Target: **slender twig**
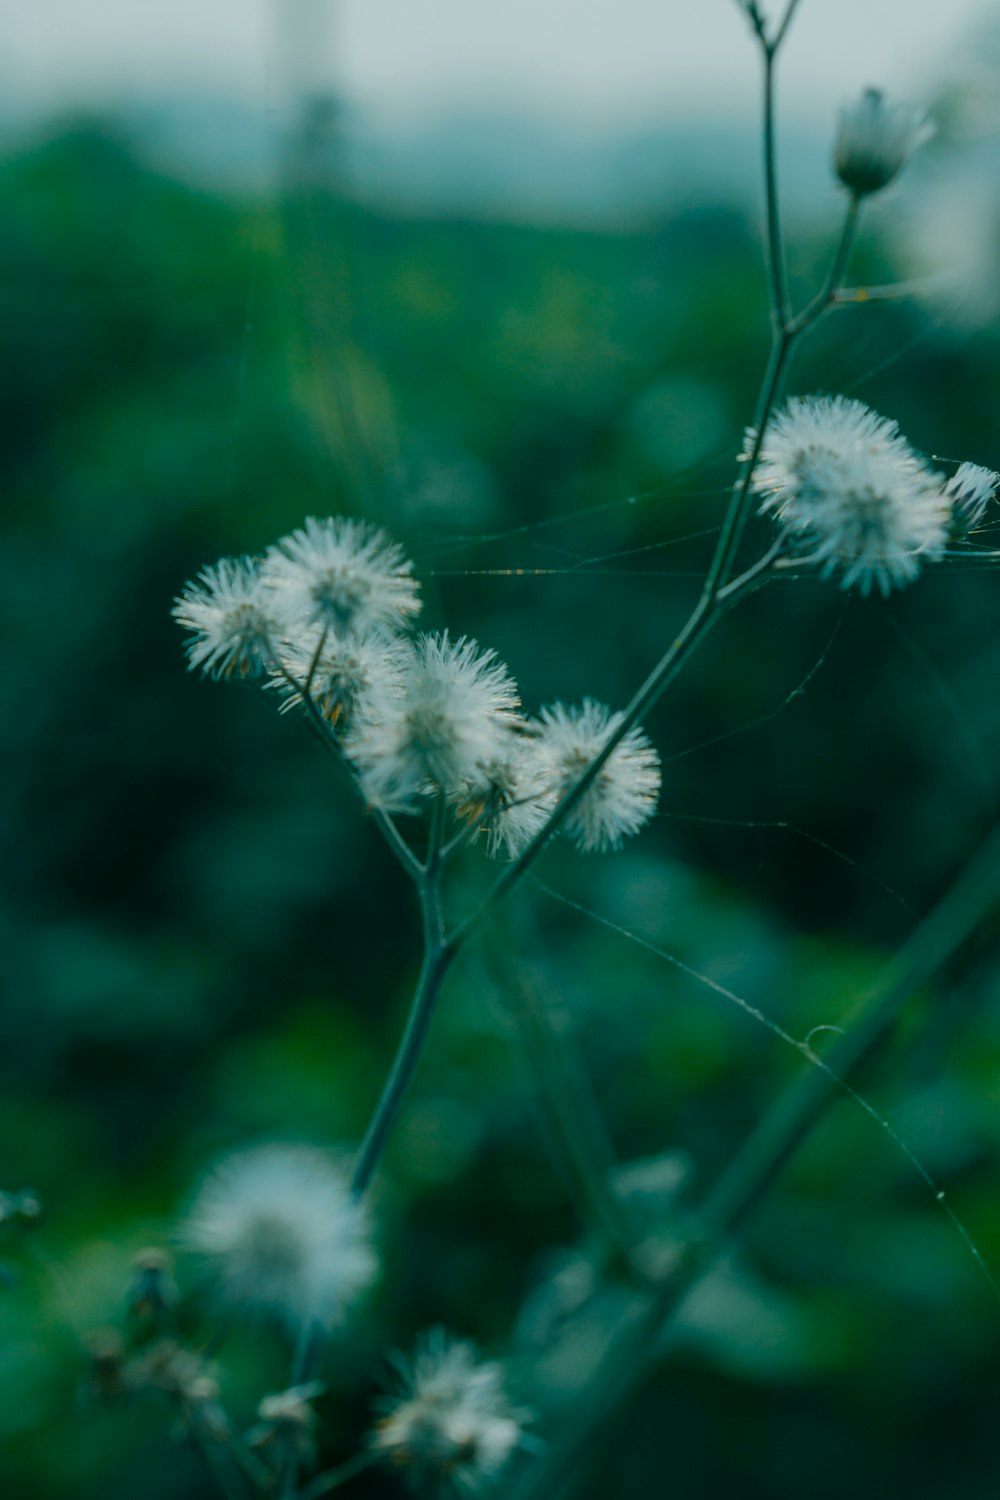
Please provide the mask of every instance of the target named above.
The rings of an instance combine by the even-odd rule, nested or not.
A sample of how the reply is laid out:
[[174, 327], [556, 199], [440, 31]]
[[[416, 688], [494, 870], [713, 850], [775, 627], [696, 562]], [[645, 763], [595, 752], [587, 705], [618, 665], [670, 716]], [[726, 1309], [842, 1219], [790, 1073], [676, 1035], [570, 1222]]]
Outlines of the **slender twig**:
[[299, 1500], [318, 1500], [363, 1472], [377, 1460], [378, 1455], [371, 1451], [363, 1451], [335, 1468], [317, 1476], [300, 1491]]
[[352, 1178], [352, 1190], [359, 1198], [366, 1192], [386, 1145], [397, 1114], [420, 1058], [443, 981], [456, 951], [446, 942], [441, 904], [441, 852], [445, 813], [444, 798], [438, 795], [433, 813], [430, 845], [420, 884], [424, 942], [424, 957], [403, 1037], [356, 1160]]
[[[310, 685], [319, 655], [318, 650], [306, 683], [301, 683], [284, 668], [280, 668], [281, 674], [290, 686], [294, 688], [299, 700], [306, 711], [309, 722], [323, 745], [333, 754], [357, 795], [364, 800], [361, 788], [344, 754], [341, 744], [311, 692]], [[368, 808], [369, 812], [390, 848], [412, 879], [419, 880], [422, 874], [422, 865], [400, 832], [394, 821], [388, 814], [377, 808]]]

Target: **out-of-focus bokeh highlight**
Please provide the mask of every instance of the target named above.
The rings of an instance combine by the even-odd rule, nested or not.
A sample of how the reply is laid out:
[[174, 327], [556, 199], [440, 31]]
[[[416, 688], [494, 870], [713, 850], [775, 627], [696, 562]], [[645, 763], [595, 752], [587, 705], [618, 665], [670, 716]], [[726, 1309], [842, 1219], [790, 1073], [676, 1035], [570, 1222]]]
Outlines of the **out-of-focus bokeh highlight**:
[[[200, 1171], [225, 1149], [275, 1137], [352, 1147], [378, 1095], [419, 962], [419, 923], [401, 873], [299, 723], [263, 694], [187, 675], [170, 602], [204, 562], [261, 549], [310, 514], [352, 513], [380, 522], [416, 559], [430, 625], [473, 635], [508, 661], [528, 707], [589, 694], [621, 706], [696, 598], [768, 350], [756, 136], [757, 58], [736, 4], [505, 6], [506, 23], [465, 3], [236, 6], [108, 6], [109, 24], [56, 0], [14, 18], [0, 162], [0, 365], [4, 510], [0, 563], [4, 1002], [0, 1014], [0, 1188], [40, 1193], [45, 1222], [0, 1244], [0, 1479], [10, 1496], [156, 1500], [213, 1493], [163, 1411], [102, 1409], [85, 1377], [87, 1332], [120, 1321], [132, 1255], [164, 1243]], [[456, 970], [375, 1198], [386, 1272], [365, 1316], [335, 1348], [320, 1411], [330, 1462], [355, 1452], [388, 1351], [435, 1322], [520, 1361], [545, 1425], [571, 1404], [620, 1307], [609, 1293], [574, 1320], [595, 1274], [591, 1236], [554, 1154], [510, 1026], [510, 994], [529, 983], [587, 1072], [622, 1163], [663, 1155], [681, 1219], [802, 1061], [717, 993], [558, 898], [567, 897], [758, 1005], [798, 1038], [840, 1022], [996, 819], [1000, 797], [1000, 563], [978, 567], [938, 568], [888, 603], [813, 580], [767, 587], [716, 630], [647, 725], [665, 760], [661, 815], [625, 852], [586, 860], [559, 846]], [[796, 1499], [981, 1497], [995, 1480], [995, 1360], [1000, 1304], [926, 1185], [883, 1130], [845, 1098], [772, 1194], [747, 1247], [690, 1302], [673, 1355], [625, 1424], [588, 1493]], [[838, 311], [801, 350], [791, 388], [856, 395], [890, 417], [939, 464], [1000, 464], [1000, 19], [978, 6], [804, 3], [782, 68], [789, 108], [780, 137], [792, 286], [802, 300], [823, 276], [841, 203], [827, 166], [836, 102], [875, 82], [932, 107], [939, 131], [901, 183], [867, 213], [850, 280], [914, 283], [908, 295]], [[893, 1049], [860, 1086], [947, 1193], [988, 1265], [1000, 1266], [1000, 1006], [994, 921], [905, 1016]], [[225, 1397], [248, 1423], [258, 1396], [289, 1378], [279, 1343], [241, 1334], [223, 1364]], [[455, 905], [471, 905], [492, 872], [472, 850]], [[357, 1493], [395, 1495], [396, 1479], [372, 1472]]]

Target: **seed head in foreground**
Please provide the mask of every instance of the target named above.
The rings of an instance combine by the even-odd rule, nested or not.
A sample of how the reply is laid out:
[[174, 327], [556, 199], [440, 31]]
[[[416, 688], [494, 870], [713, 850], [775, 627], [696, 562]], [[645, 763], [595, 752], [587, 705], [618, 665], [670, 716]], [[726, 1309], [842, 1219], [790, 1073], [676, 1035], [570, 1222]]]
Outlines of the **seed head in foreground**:
[[[655, 812], [661, 781], [659, 756], [646, 735], [634, 726], [617, 746], [566, 819], [562, 827], [584, 853], [618, 848], [623, 837], [637, 833]], [[541, 711], [540, 745], [549, 770], [550, 783], [557, 801], [572, 788], [621, 723], [623, 716], [588, 698], [578, 707], [558, 703]]]
[[[763, 497], [761, 511], [775, 517], [790, 545], [806, 561], [819, 564], [825, 576], [839, 570], [844, 589], [856, 586], [866, 595], [875, 583], [885, 594], [914, 580], [924, 562], [939, 559], [948, 540], [950, 503], [943, 490], [941, 477], [926, 467], [899, 432], [896, 425], [853, 399], [825, 397], [792, 398], [766, 430], [752, 485]], [[753, 433], [747, 434], [748, 453], [752, 448]]]
[[293, 1332], [316, 1324], [328, 1329], [339, 1322], [348, 1304], [375, 1278], [376, 1262], [363, 1213], [350, 1192], [346, 1177], [324, 1153], [309, 1147], [274, 1144], [247, 1150], [224, 1159], [203, 1181], [180, 1232], [184, 1245], [197, 1257], [218, 1301], [236, 1313], [274, 1317]]
[[336, 634], [374, 629], [402, 631], [419, 612], [418, 585], [411, 575], [412, 565], [399, 545], [378, 528], [343, 516], [318, 520], [310, 516], [300, 528], [278, 542], [268, 551], [263, 570], [264, 579], [275, 595], [276, 606], [288, 621], [321, 626]]
[[449, 797], [486, 785], [486, 767], [501, 753], [518, 703], [516, 684], [495, 653], [464, 637], [453, 643], [447, 633], [418, 636], [403, 668], [401, 694], [372, 695], [355, 725], [346, 747], [357, 767], [366, 796], [372, 804], [389, 810], [414, 811], [422, 796], [437, 789]]
[[280, 631], [269, 593], [254, 559], [245, 557], [223, 560], [202, 570], [175, 602], [172, 615], [191, 635], [187, 645], [190, 669], [200, 669], [212, 678], [235, 677], [254, 679], [261, 677], [273, 662]]
[[501, 1364], [479, 1360], [475, 1344], [454, 1339], [438, 1328], [423, 1336], [411, 1361], [398, 1359], [399, 1391], [380, 1402], [383, 1414], [371, 1433], [371, 1449], [405, 1471], [416, 1488], [448, 1484], [467, 1492], [487, 1486], [498, 1477], [516, 1448], [523, 1442], [528, 1414], [511, 1406], [504, 1389], [504, 1372]]
[[868, 196], [885, 188], [898, 176], [917, 147], [934, 133], [922, 111], [908, 104], [887, 102], [880, 90], [869, 88], [864, 91], [856, 102], [842, 109], [834, 149], [834, 169], [842, 184], [857, 198]]

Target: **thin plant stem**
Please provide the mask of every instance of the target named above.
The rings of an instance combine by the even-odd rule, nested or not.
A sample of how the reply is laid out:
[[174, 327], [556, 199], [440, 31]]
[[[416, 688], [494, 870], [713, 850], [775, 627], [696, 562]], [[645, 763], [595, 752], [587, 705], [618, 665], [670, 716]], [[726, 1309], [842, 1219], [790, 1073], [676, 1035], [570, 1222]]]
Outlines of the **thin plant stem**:
[[996, 826], [940, 902], [889, 963], [874, 990], [856, 1006], [854, 1020], [820, 1069], [812, 1067], [788, 1087], [713, 1187], [698, 1213], [700, 1233], [686, 1245], [675, 1267], [646, 1306], [617, 1339], [591, 1379], [579, 1403], [575, 1426], [517, 1486], [510, 1500], [557, 1500], [581, 1469], [604, 1446], [614, 1420], [645, 1379], [663, 1347], [661, 1338], [689, 1293], [744, 1230], [782, 1170], [853, 1075], [883, 1045], [906, 1002], [940, 970], [1000, 900], [1000, 825]]
[[351, 1185], [353, 1193], [360, 1198], [365, 1194], [384, 1151], [398, 1112], [420, 1059], [443, 982], [454, 956], [454, 950], [446, 943], [441, 905], [441, 851], [446, 809], [443, 796], [439, 795], [434, 806], [429, 852], [419, 885], [423, 920], [424, 956], [407, 1023], [392, 1066], [355, 1162]]
[[[303, 684], [281, 667], [281, 674], [298, 695], [314, 731], [324, 745], [335, 757], [357, 794], [362, 795], [357, 779], [351, 770], [336, 735], [331, 728], [311, 692], [311, 682], [319, 657], [318, 649], [307, 680]], [[422, 866], [391, 817], [379, 808], [369, 808], [370, 814], [394, 854], [412, 879], [419, 880], [422, 873]]]

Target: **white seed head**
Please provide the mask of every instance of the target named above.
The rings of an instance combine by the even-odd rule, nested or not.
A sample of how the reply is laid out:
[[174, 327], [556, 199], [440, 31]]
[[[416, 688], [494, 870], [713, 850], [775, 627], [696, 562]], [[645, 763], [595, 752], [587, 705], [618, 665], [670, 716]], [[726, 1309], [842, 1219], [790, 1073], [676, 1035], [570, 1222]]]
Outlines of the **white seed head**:
[[[808, 561], [819, 564], [825, 576], [840, 571], [844, 589], [856, 586], [866, 595], [875, 583], [886, 596], [895, 587], [903, 587], [917, 576], [923, 563], [940, 557], [948, 538], [949, 506], [939, 475], [928, 469], [899, 433], [896, 423], [876, 414], [860, 402], [840, 397], [793, 398], [768, 426], [753, 477], [754, 488], [763, 497], [760, 510], [774, 516], [791, 546]], [[753, 448], [753, 433], [747, 433], [747, 453]]]
[[199, 669], [215, 679], [225, 677], [260, 678], [272, 664], [280, 632], [269, 593], [256, 562], [249, 557], [222, 560], [203, 569], [176, 600], [172, 613], [180, 625], [191, 633], [187, 646], [190, 669]]
[[301, 704], [305, 686], [325, 717], [338, 728], [344, 728], [370, 701], [384, 703], [401, 696], [403, 673], [407, 658], [407, 648], [400, 640], [377, 632], [317, 635], [314, 629], [312, 640], [308, 636], [283, 646], [278, 653], [279, 668], [271, 682], [283, 695], [282, 712]]
[[512, 1406], [504, 1390], [504, 1369], [499, 1363], [480, 1360], [474, 1343], [454, 1339], [438, 1328], [423, 1336], [412, 1360], [397, 1359], [399, 1392], [379, 1402], [383, 1414], [370, 1435], [371, 1449], [405, 1471], [416, 1487], [448, 1484], [467, 1492], [487, 1486], [496, 1479], [517, 1447], [522, 1443], [528, 1414]]
[[494, 653], [463, 637], [453, 643], [446, 633], [419, 636], [403, 661], [401, 692], [371, 694], [357, 719], [346, 746], [358, 770], [366, 796], [374, 806], [397, 811], [413, 811], [423, 795], [438, 789], [451, 798], [471, 788], [486, 789], [486, 769], [501, 751], [518, 703], [516, 684]]
[[[562, 827], [584, 853], [618, 848], [623, 837], [637, 833], [654, 813], [661, 784], [659, 756], [646, 735], [634, 726], [611, 754], [587, 790], [568, 815]], [[550, 784], [557, 799], [569, 792], [621, 723], [623, 716], [588, 698], [578, 707], [558, 703], [541, 711], [539, 744], [548, 766]]]
[[541, 829], [555, 804], [551, 769], [534, 727], [516, 719], [499, 746], [496, 755], [484, 764], [482, 779], [475, 785], [468, 786], [459, 798], [458, 815], [486, 834], [489, 857], [516, 857]]
[[913, 153], [934, 132], [923, 112], [913, 106], [901, 102], [889, 103], [878, 89], [870, 88], [863, 91], [859, 99], [841, 110], [834, 150], [834, 169], [842, 184], [857, 198], [868, 196], [885, 188], [897, 177]]
[[417, 582], [411, 577], [412, 565], [399, 545], [378, 528], [342, 516], [320, 520], [310, 516], [302, 526], [269, 549], [263, 567], [263, 577], [275, 596], [276, 606], [290, 623], [317, 624], [335, 633], [360, 632], [367, 629], [402, 630], [420, 610]]
[[328, 1329], [339, 1322], [347, 1305], [373, 1280], [377, 1266], [365, 1219], [340, 1169], [321, 1151], [308, 1147], [275, 1144], [243, 1151], [226, 1158], [204, 1179], [181, 1230], [183, 1243], [197, 1258], [219, 1302], [236, 1312], [274, 1317], [293, 1331], [316, 1324]]
[[964, 535], [978, 527], [982, 522], [989, 504], [1000, 484], [1000, 474], [983, 467], [964, 461], [945, 485], [945, 494], [952, 506], [956, 531]]

